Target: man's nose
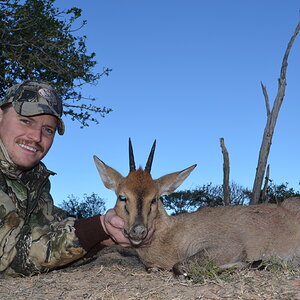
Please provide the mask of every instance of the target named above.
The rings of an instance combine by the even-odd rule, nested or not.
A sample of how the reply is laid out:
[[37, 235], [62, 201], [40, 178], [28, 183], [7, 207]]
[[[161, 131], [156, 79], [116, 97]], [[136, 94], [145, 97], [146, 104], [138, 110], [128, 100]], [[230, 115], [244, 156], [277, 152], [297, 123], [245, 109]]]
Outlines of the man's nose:
[[31, 128], [28, 134], [28, 138], [31, 140], [35, 141], [36, 142], [40, 142], [41, 140], [42, 133], [42, 129], [36, 128]]

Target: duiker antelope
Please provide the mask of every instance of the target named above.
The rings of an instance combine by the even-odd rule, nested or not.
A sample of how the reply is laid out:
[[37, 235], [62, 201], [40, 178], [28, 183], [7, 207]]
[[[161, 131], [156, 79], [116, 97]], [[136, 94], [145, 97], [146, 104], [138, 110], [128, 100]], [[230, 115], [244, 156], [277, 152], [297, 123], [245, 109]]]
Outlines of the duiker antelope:
[[[150, 174], [155, 146], [154, 141], [145, 169], [136, 170], [131, 142], [129, 139], [130, 172], [125, 178], [120, 173], [108, 166], [94, 155], [95, 163], [105, 186], [116, 192], [117, 200], [115, 207], [116, 213], [125, 220], [124, 235], [128, 237], [143, 262], [147, 268], [173, 269], [175, 274], [184, 274], [188, 270], [184, 269], [191, 261], [204, 262], [208, 259], [213, 259], [217, 265], [227, 265], [249, 261], [255, 261], [274, 256], [286, 261], [290, 260], [299, 263], [300, 251], [300, 218], [298, 214], [300, 210], [300, 198], [286, 199], [281, 205], [269, 204], [264, 204], [249, 206], [228, 206], [212, 208], [206, 207], [192, 213], [185, 213], [175, 216], [168, 216], [159, 197], [163, 195], [172, 193], [189, 175], [196, 166], [191, 166], [181, 171], [169, 174], [153, 180]], [[137, 247], [145, 238], [154, 221], [156, 228], [151, 245], [143, 247]]]

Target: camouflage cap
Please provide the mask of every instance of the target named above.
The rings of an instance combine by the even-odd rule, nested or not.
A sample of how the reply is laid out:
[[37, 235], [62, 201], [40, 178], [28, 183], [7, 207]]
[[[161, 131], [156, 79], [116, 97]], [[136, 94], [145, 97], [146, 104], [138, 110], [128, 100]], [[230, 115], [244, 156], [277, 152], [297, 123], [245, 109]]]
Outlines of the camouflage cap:
[[55, 90], [49, 83], [41, 81], [24, 81], [23, 83], [16, 84], [9, 88], [5, 95], [3, 99], [0, 100], [0, 107], [10, 103], [12, 104], [18, 114], [25, 116], [31, 116], [45, 114], [50, 114], [55, 116], [58, 120], [57, 130], [60, 135], [64, 135], [65, 128], [63, 120], [61, 119], [63, 111], [62, 106], [62, 100], [57, 94]]

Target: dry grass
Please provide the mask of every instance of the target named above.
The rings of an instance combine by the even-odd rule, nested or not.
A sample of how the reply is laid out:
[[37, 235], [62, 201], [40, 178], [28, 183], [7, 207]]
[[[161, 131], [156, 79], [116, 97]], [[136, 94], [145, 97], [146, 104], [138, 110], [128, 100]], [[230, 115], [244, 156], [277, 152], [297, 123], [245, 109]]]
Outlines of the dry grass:
[[177, 280], [170, 272], [160, 271], [153, 273], [147, 273], [135, 254], [134, 250], [115, 247], [105, 249], [98, 258], [83, 265], [72, 266], [68, 268], [36, 276], [24, 278], [6, 278], [0, 280], [0, 299], [44, 300], [95, 299], [150, 300], [167, 299], [178, 300], [209, 299], [271, 299], [300, 299], [300, 268], [284, 268], [270, 271], [264, 270], [260, 271], [256, 270], [243, 269], [228, 273], [225, 277], [219, 276], [204, 278], [201, 283], [195, 283], [191, 280]]

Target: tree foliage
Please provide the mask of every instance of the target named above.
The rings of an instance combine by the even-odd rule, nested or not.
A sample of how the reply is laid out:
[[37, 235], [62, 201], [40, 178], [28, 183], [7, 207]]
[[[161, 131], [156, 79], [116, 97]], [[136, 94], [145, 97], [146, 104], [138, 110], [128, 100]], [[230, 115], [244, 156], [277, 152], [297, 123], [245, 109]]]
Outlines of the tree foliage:
[[280, 203], [285, 199], [290, 197], [299, 196], [300, 196], [300, 192], [295, 190], [294, 188], [290, 188], [289, 189], [287, 181], [286, 183], [282, 183], [278, 185], [274, 183], [273, 184], [272, 180], [268, 187], [267, 194], [267, 202], [274, 203]]
[[74, 120], [78, 120], [82, 126], [88, 126], [91, 121], [98, 123], [95, 114], [102, 117], [112, 110], [102, 107], [98, 107], [93, 104], [94, 98], [86, 98], [81, 93], [81, 87], [85, 84], [96, 84], [102, 75], [108, 75], [111, 70], [107, 68], [101, 73], [93, 73], [93, 69], [96, 64], [95, 53], [87, 54], [86, 42], [86, 36], [75, 36], [74, 33], [87, 23], [83, 20], [76, 30], [72, 28], [80, 21], [81, 9], [74, 7], [67, 10], [61, 10], [54, 7], [55, 0], [2, 0], [0, 4], [0, 97], [2, 97], [8, 87], [17, 82], [25, 80], [33, 80], [38, 79], [52, 82], [62, 97], [64, 105], [64, 113]]
[[77, 197], [73, 195], [69, 195], [67, 200], [63, 200], [62, 204], [60, 206], [63, 210], [67, 211], [68, 214], [77, 218], [85, 218], [93, 216], [97, 214], [102, 214], [104, 213], [106, 209], [104, 200], [94, 193], [93, 193], [89, 196], [85, 194], [84, 193], [83, 200], [81, 200]]
[[[187, 190], [175, 192], [169, 195], [163, 196], [162, 199], [164, 206], [174, 215], [185, 212], [190, 212], [198, 210], [202, 207], [212, 207], [224, 205], [223, 196], [223, 189], [222, 185], [213, 185], [210, 183], [196, 188], [192, 190]], [[288, 187], [288, 183], [276, 184], [271, 181], [271, 183], [267, 191], [267, 201], [273, 203], [280, 203], [287, 198], [296, 196], [300, 196], [300, 192]], [[248, 205], [252, 197], [252, 191], [232, 181], [229, 188], [230, 192], [231, 205]]]
[[[188, 190], [175, 192], [169, 195], [163, 196], [162, 200], [166, 209], [171, 211], [174, 214], [178, 214], [184, 212], [188, 212], [195, 211], [201, 208], [207, 206], [211, 207], [224, 205], [223, 198], [223, 189], [222, 185], [213, 185], [210, 183], [196, 188], [192, 190]], [[249, 190], [233, 182], [230, 185], [230, 196], [232, 205], [241, 205], [246, 204], [250, 201], [249, 194]]]

